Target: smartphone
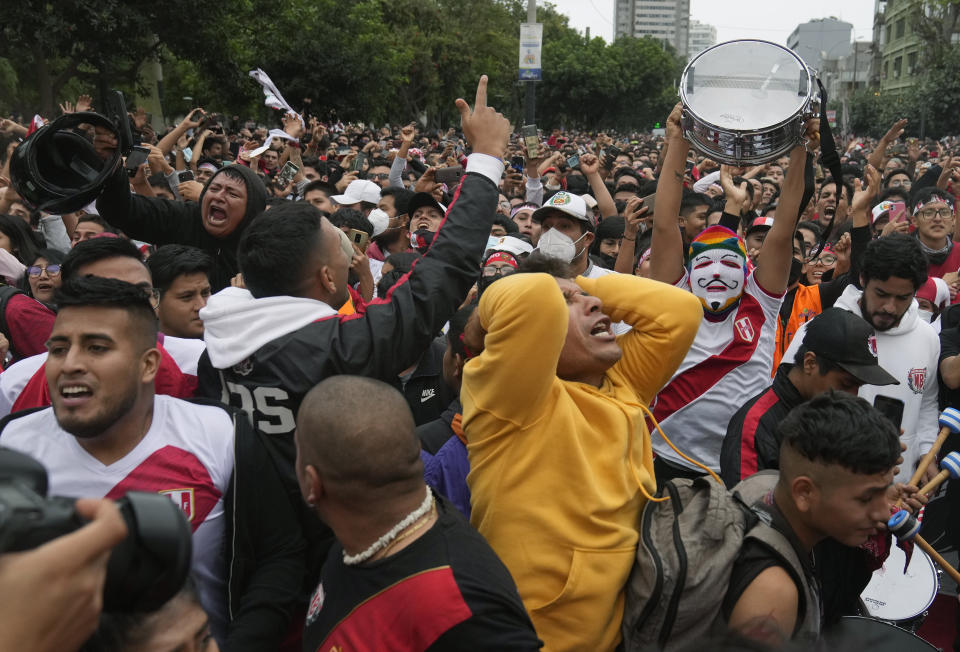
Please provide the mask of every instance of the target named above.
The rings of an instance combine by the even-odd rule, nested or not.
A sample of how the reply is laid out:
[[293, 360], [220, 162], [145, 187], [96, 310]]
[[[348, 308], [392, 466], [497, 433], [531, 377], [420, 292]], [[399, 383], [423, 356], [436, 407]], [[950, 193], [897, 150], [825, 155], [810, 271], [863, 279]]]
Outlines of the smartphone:
[[643, 206], [649, 208], [648, 216], [652, 217], [654, 210], [656, 196], [655, 192], [642, 198]]
[[899, 431], [901, 426], [904, 408], [904, 403], [902, 400], [881, 395], [876, 395], [874, 402], [874, 407], [892, 422]]
[[362, 168], [364, 163], [367, 159], [367, 154], [363, 152], [359, 152], [354, 159], [350, 167], [350, 171], [354, 171], [359, 172]]
[[437, 169], [435, 173], [435, 181], [438, 183], [444, 183], [449, 189], [457, 185], [463, 175], [463, 166], [456, 166], [446, 167]]
[[894, 222], [903, 222], [908, 220], [906, 213], [906, 207], [905, 202], [899, 201], [894, 202], [889, 212], [890, 216], [889, 221]]
[[579, 163], [579, 158], [580, 158], [578, 154], [575, 153], [566, 158], [566, 163], [568, 167], [572, 169], [578, 167]]
[[192, 170], [187, 170], [183, 171], [178, 171], [178, 180], [180, 184], [187, 181], [193, 181], [195, 178], [194, 174]]
[[281, 186], [285, 186], [292, 182], [294, 177], [296, 176], [300, 169], [298, 166], [290, 161], [287, 161], [277, 176], [276, 180]]
[[365, 231], [354, 229], [350, 229], [348, 235], [350, 241], [358, 247], [361, 251], [365, 251], [369, 243], [369, 236]]
[[621, 151], [620, 149], [611, 145], [606, 148], [604, 156], [604, 167], [608, 168], [611, 167], [616, 158], [616, 157], [620, 155]]
[[539, 158], [539, 138], [537, 128], [535, 124], [525, 125], [521, 128], [521, 132], [527, 151], [527, 156], [530, 158]]
[[525, 160], [523, 156], [513, 156], [511, 159], [511, 168], [518, 172], [523, 172], [525, 164]]
[[150, 149], [137, 145], [133, 145], [125, 160], [125, 168], [129, 176], [131, 177], [135, 176], [140, 166], [145, 163], [149, 154]]
[[135, 143], [132, 131], [124, 97], [120, 91], [112, 90], [108, 90], [105, 96], [105, 113], [107, 118], [113, 123], [117, 130], [118, 134], [118, 143], [121, 154], [126, 154], [131, 146]]

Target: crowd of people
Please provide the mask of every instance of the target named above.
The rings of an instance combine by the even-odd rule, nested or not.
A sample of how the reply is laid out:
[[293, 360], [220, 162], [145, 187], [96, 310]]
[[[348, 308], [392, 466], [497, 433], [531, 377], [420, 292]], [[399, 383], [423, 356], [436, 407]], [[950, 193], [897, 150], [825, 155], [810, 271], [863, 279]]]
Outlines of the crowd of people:
[[[881, 138], [838, 141], [843, 176], [834, 178], [818, 161], [819, 121], [808, 121], [804, 140], [774, 161], [743, 169], [719, 163], [690, 147], [676, 105], [661, 136], [550, 130], [531, 140], [487, 103], [484, 76], [472, 104], [458, 98], [461, 125], [436, 133], [412, 123], [375, 129], [286, 112], [274, 129], [196, 108], [172, 128], [155, 125], [141, 108], [128, 117], [147, 159], [132, 171], [118, 165], [91, 204], [73, 212], [45, 213], [25, 199], [13, 160], [37, 127], [2, 119], [0, 137], [8, 143], [0, 186], [0, 445], [31, 455], [48, 470], [50, 494], [73, 497], [88, 526], [28, 552], [0, 555], [0, 649], [114, 651], [139, 650], [635, 650], [755, 646], [804, 648], [847, 616], [864, 614], [859, 594], [896, 544], [885, 524], [897, 507], [919, 513], [935, 493], [917, 490], [938, 472], [935, 463], [913, 480], [921, 459], [936, 443], [940, 410], [960, 403], [960, 219], [960, 155], [953, 140], [900, 140], [907, 122], [900, 120]], [[133, 490], [166, 493], [183, 511], [193, 535], [192, 576], [182, 591], [155, 613], [120, 615], [99, 610], [106, 554], [126, 534], [111, 500]], [[724, 558], [685, 554], [683, 573], [720, 569], [705, 593], [661, 585], [666, 546], [709, 547], [710, 523], [657, 539], [655, 517], [675, 525], [689, 501], [676, 491], [739, 496], [742, 531]], [[72, 129], [100, 161], [112, 161], [122, 143], [114, 129], [82, 124]], [[64, 112], [97, 110], [86, 95]], [[952, 511], [959, 488], [948, 482], [944, 502]], [[960, 531], [948, 524], [946, 538], [960, 548]]]

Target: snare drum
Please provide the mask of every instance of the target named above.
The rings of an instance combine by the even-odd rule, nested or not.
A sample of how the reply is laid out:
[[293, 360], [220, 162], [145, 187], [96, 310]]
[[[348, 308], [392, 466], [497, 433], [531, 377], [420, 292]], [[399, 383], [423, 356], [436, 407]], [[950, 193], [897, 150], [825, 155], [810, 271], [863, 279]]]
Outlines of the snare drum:
[[939, 580], [937, 570], [929, 556], [918, 548], [914, 547], [909, 566], [904, 574], [905, 553], [898, 547], [894, 545], [882, 567], [874, 572], [868, 585], [860, 595], [867, 609], [869, 616], [894, 623], [906, 624], [924, 614], [933, 602], [939, 589]]
[[788, 152], [803, 139], [805, 121], [820, 114], [820, 97], [815, 74], [792, 50], [764, 40], [736, 40], [719, 44], [701, 52], [686, 66], [681, 79], [680, 98], [684, 108], [682, 120], [684, 135], [698, 151], [715, 160], [732, 165], [755, 165], [772, 161]]
[[873, 652], [927, 652], [940, 649], [913, 634], [888, 623], [868, 618], [853, 616], [842, 617], [838, 624], [824, 633], [824, 639], [834, 650], [869, 650]]

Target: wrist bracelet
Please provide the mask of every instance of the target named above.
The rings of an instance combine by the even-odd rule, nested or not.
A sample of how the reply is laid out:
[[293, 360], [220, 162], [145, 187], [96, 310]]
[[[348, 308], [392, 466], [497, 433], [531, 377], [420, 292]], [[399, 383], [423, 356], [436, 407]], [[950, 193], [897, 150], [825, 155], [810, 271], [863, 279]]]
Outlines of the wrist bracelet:
[[635, 241], [636, 239], [636, 237], [630, 238], [623, 236], [622, 239], [630, 241]]

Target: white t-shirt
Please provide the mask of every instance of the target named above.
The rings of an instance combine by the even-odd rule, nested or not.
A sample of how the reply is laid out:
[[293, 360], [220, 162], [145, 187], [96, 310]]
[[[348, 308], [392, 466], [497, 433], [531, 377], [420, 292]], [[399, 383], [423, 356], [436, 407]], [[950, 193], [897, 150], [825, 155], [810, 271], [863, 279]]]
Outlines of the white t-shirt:
[[[783, 296], [774, 296], [759, 287], [752, 272], [747, 278], [739, 304], [722, 321], [714, 322], [704, 318], [687, 355], [672, 379], [658, 394], [651, 409], [667, 436], [683, 453], [718, 472], [721, 447], [730, 418], [747, 400], [769, 385], [778, 315]], [[652, 447], [657, 455], [677, 466], [698, 470], [675, 453], [655, 430], [651, 427]], [[689, 289], [689, 278], [686, 272], [676, 286]]]
[[82, 448], [74, 437], [59, 427], [52, 407], [11, 420], [0, 434], [0, 445], [28, 454], [43, 464], [49, 476], [49, 494], [53, 496], [120, 498], [130, 490], [164, 493], [181, 507], [188, 518], [193, 534], [192, 570], [198, 582], [198, 589], [203, 607], [224, 631], [227, 623], [225, 561], [222, 555], [225, 518], [223, 501], [233, 470], [234, 425], [229, 414], [219, 407], [199, 405], [159, 394], [154, 399], [153, 418], [148, 432], [133, 450], [123, 458], [109, 465], [104, 465]]
[[[30, 380], [43, 365], [47, 358], [48, 353], [44, 352], [39, 354], [25, 358], [12, 365], [0, 375], [0, 418], [11, 413], [14, 404]], [[161, 343], [164, 348], [177, 364], [183, 374], [196, 376], [199, 359], [205, 348], [205, 342], [201, 339], [190, 339], [164, 336]]]

